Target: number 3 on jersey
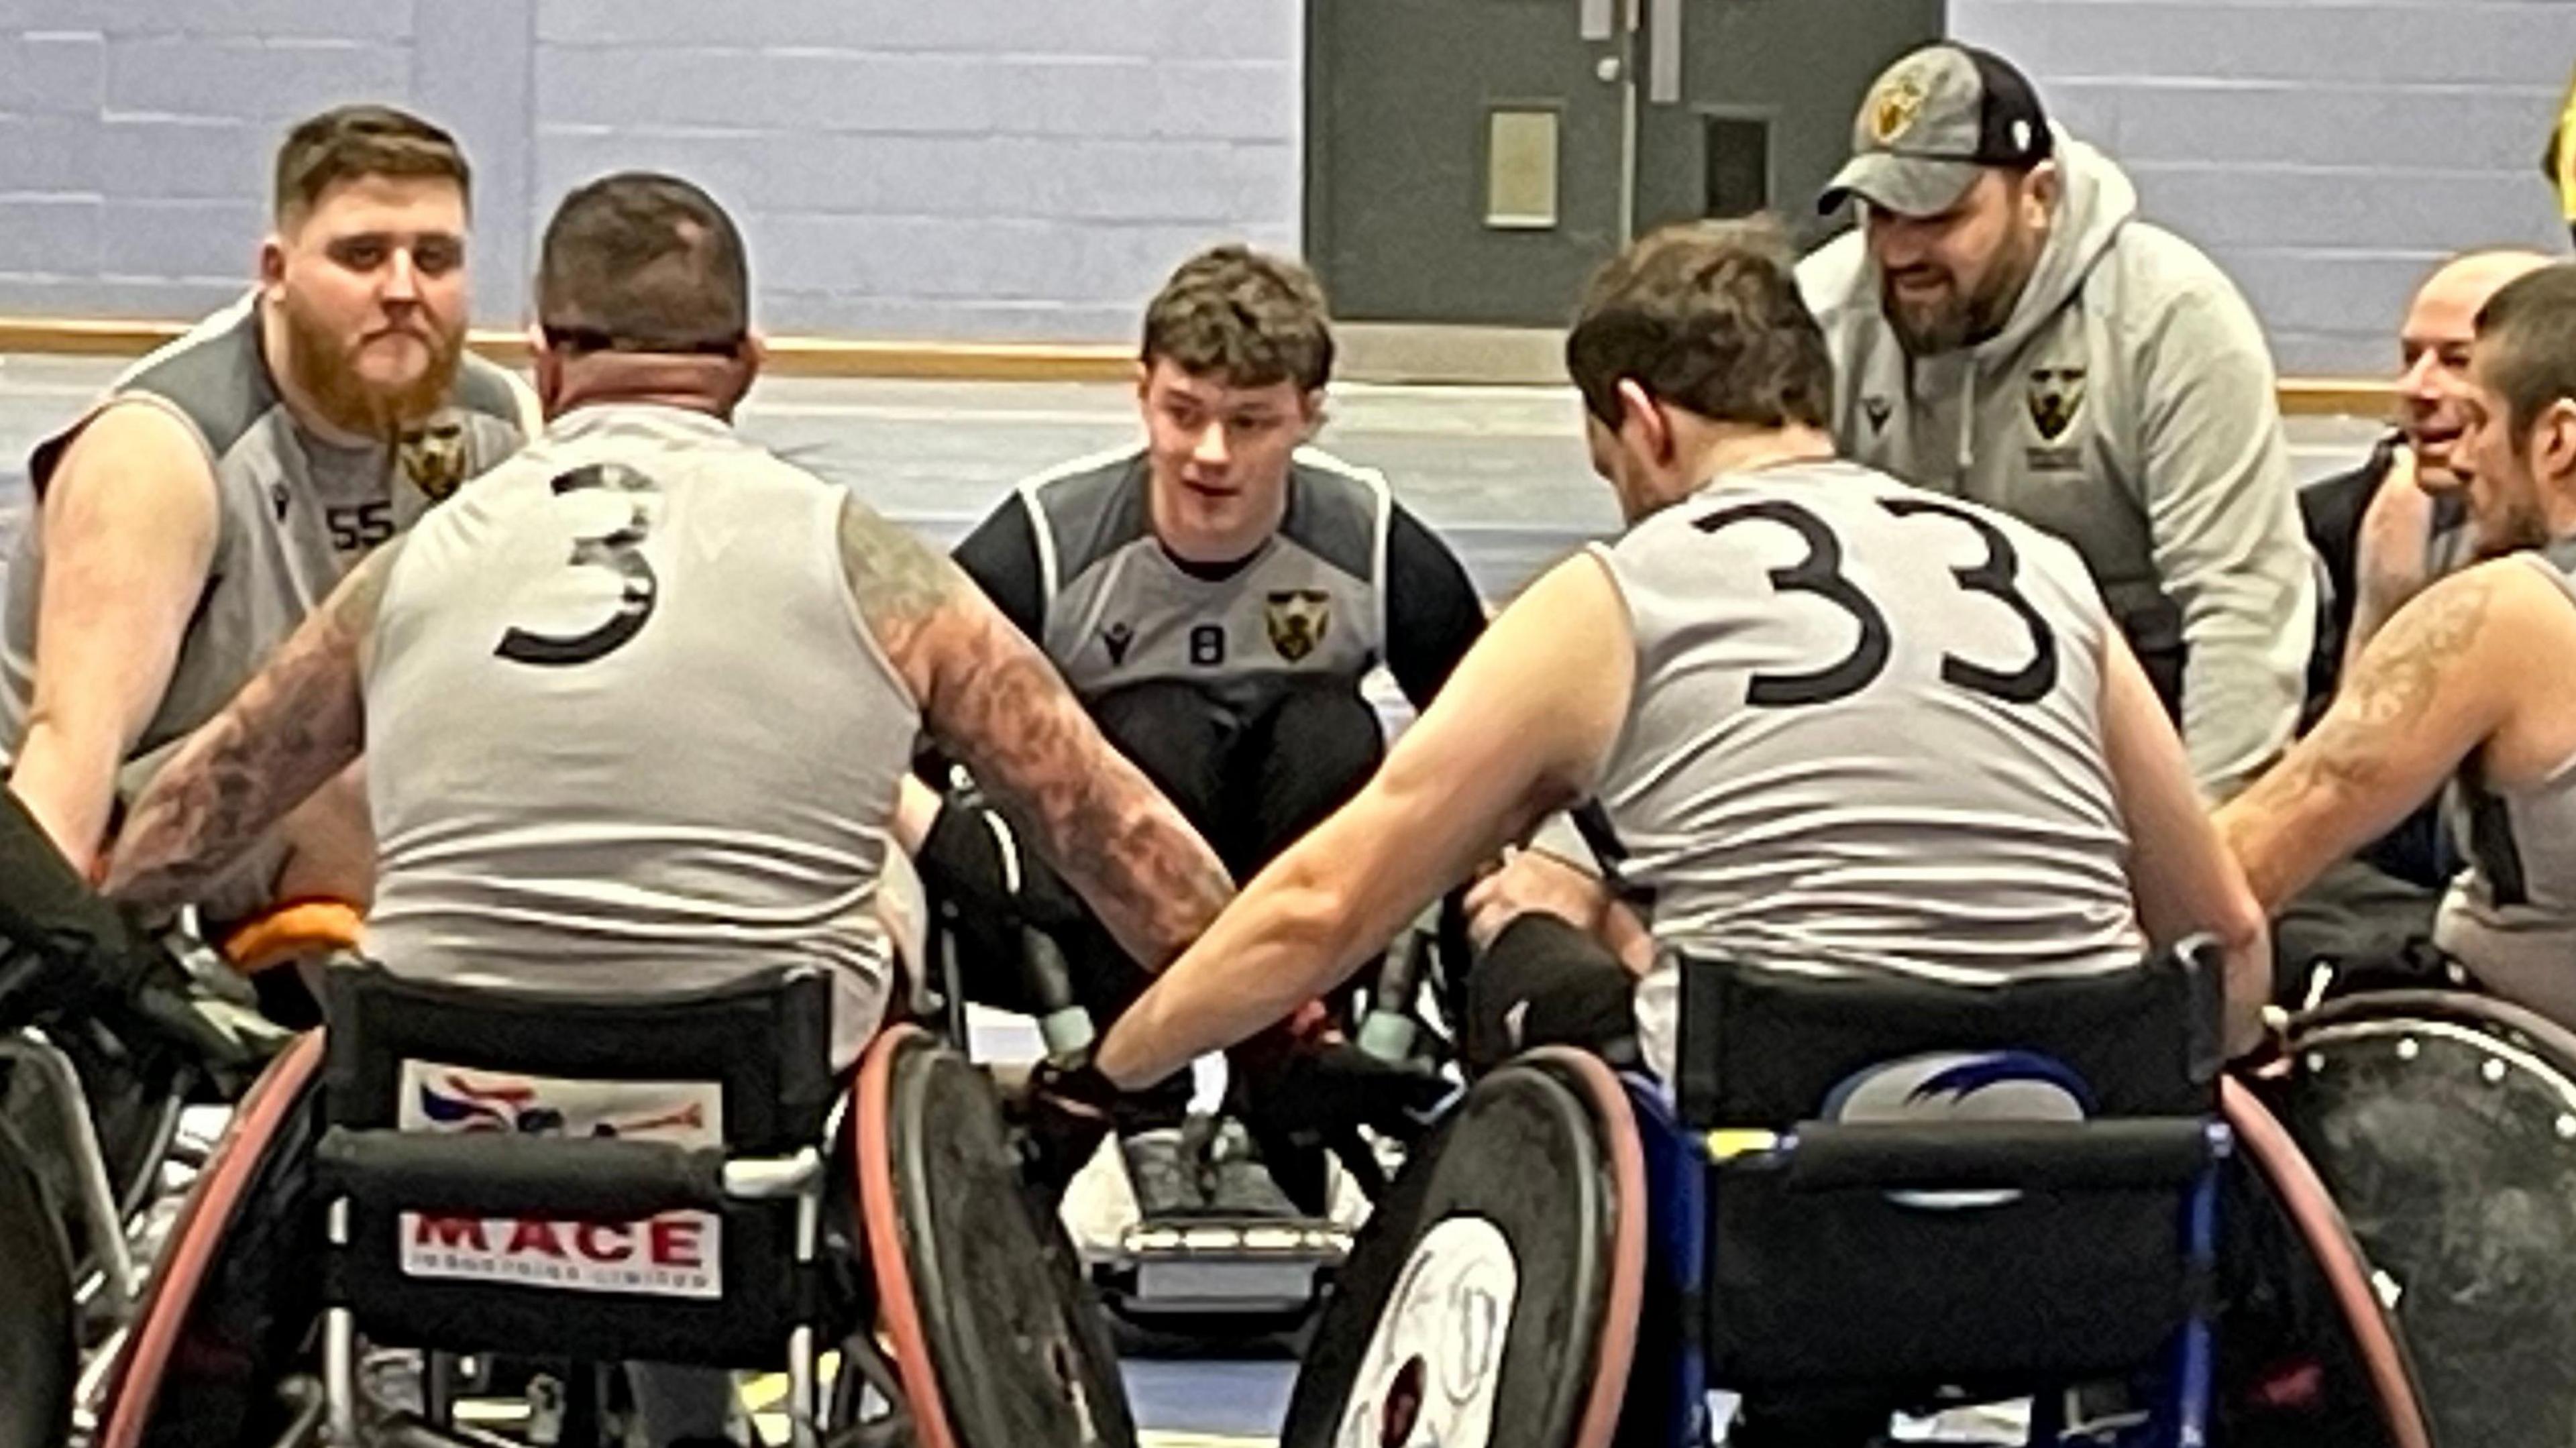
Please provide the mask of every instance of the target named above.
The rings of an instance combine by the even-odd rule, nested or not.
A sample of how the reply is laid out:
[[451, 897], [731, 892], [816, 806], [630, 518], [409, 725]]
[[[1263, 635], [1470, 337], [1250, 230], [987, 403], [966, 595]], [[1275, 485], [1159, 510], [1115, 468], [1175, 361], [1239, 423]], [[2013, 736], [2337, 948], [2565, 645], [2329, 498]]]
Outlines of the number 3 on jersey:
[[[595, 662], [631, 641], [650, 618], [657, 603], [658, 581], [649, 561], [638, 550], [650, 528], [650, 514], [640, 499], [631, 505], [629, 521], [605, 534], [577, 538], [568, 561], [571, 566], [605, 568], [623, 582], [614, 612], [598, 626], [574, 636], [550, 635], [511, 626], [494, 649], [497, 656], [524, 664], [556, 668]], [[649, 494], [658, 491], [651, 477], [623, 464], [601, 462], [556, 476], [549, 485], [557, 497], [600, 488], [622, 494]]]
[[[1795, 674], [1754, 674], [1747, 683], [1746, 704], [1759, 708], [1831, 703], [1861, 691], [1877, 678], [1888, 662], [1892, 638], [1885, 613], [1842, 572], [1843, 552], [1840, 540], [1822, 520], [1792, 501], [1765, 499], [1726, 508], [1695, 520], [1694, 526], [1711, 535], [1738, 523], [1764, 520], [1790, 529], [1807, 545], [1807, 556], [1792, 565], [1771, 570], [1768, 577], [1776, 591], [1813, 593], [1854, 617], [1860, 633], [1852, 652], [1825, 669]], [[1944, 653], [1940, 676], [1951, 685], [2011, 703], [2028, 704], [2043, 699], [2058, 679], [2059, 662], [2054, 632], [2034, 605], [2016, 589], [2020, 557], [2004, 533], [1973, 512], [1928, 498], [1880, 499], [1883, 509], [1900, 518], [1931, 514], [1953, 519], [1971, 528], [1987, 546], [1986, 560], [1977, 566], [1950, 570], [1960, 589], [1996, 598], [2015, 613], [2029, 632], [2033, 652], [2029, 662], [2010, 672], [1994, 669]]]

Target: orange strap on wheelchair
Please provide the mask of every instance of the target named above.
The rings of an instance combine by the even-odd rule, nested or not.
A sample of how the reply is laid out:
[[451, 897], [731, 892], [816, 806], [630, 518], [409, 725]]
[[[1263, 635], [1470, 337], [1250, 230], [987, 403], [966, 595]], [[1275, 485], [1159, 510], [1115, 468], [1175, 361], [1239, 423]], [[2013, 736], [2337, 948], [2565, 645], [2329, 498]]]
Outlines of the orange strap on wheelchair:
[[283, 903], [237, 927], [222, 940], [219, 951], [238, 973], [250, 976], [293, 961], [341, 950], [356, 950], [362, 937], [362, 917], [358, 907], [339, 899], [311, 899]]

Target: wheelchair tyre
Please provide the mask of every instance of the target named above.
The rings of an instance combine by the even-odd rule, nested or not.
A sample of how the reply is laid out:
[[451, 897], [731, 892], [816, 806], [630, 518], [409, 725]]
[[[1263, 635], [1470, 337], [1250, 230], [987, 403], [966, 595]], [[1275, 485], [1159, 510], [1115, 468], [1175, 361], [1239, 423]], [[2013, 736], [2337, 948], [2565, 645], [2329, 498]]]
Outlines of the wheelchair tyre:
[[58, 1215], [51, 1207], [23, 1141], [7, 1122], [0, 1120], [0, 1260], [12, 1264], [8, 1284], [0, 1289], [0, 1448], [56, 1448], [68, 1439], [76, 1368], [76, 1330], [70, 1255]]
[[2576, 1035], [2525, 1009], [2485, 997], [2449, 991], [2388, 991], [2344, 997], [2293, 1021], [2279, 1115], [2340, 1207], [2379, 1279], [2393, 1289], [2392, 1310], [2422, 1375], [2427, 1412], [2444, 1442], [2502, 1447], [2565, 1442], [2576, 1423], [2576, 1294], [2567, 1266], [2576, 1249]]
[[2323, 1278], [2351, 1352], [2378, 1411], [2378, 1425], [2389, 1448], [2429, 1448], [2437, 1441], [2426, 1418], [2414, 1364], [2392, 1318], [2382, 1306], [2370, 1280], [2369, 1265], [2336, 1204], [2287, 1131], [2253, 1093], [2234, 1079], [2223, 1079], [2221, 1103], [2240, 1152], [2249, 1163], [2264, 1196], [2295, 1232], [2294, 1248]]
[[[275, 1395], [322, 1303], [311, 1266], [321, 1250], [308, 1168], [311, 1142], [318, 1134], [322, 1034], [312, 1031], [278, 1057], [246, 1096], [177, 1220], [112, 1372], [97, 1448], [273, 1442], [291, 1417]], [[184, 1425], [162, 1405], [188, 1410]]]
[[1361, 1231], [1319, 1319], [1314, 1342], [1293, 1391], [1283, 1448], [1415, 1441], [1422, 1415], [1439, 1413], [1443, 1397], [1455, 1415], [1434, 1430], [1441, 1441], [1478, 1440], [1497, 1448], [1606, 1448], [1616, 1429], [1634, 1353], [1646, 1247], [1644, 1157], [1630, 1105], [1617, 1077], [1594, 1056], [1544, 1047], [1490, 1072], [1415, 1156]]
[[1107, 1329], [1059, 1224], [1037, 1213], [1020, 1184], [1017, 1155], [1004, 1131], [998, 1099], [986, 1075], [916, 1026], [883, 1031], [861, 1065], [857, 1106], [857, 1174], [864, 1237], [880, 1315], [920, 1448], [1007, 1444], [1017, 1448], [1132, 1448], [1136, 1437]]

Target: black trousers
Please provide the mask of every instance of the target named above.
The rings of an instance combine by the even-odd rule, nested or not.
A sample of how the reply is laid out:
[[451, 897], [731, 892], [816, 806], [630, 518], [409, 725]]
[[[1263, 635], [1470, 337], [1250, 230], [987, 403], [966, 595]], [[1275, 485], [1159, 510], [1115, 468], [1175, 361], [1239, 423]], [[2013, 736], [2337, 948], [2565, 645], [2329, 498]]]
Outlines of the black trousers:
[[[1105, 694], [1091, 703], [1091, 712], [1108, 740], [1140, 768], [1206, 839], [1239, 884], [1245, 881], [1357, 792], [1382, 759], [1385, 745], [1379, 720], [1351, 680], [1295, 682], [1242, 711], [1185, 682], [1147, 682]], [[1113, 944], [1098, 950], [1108, 939], [1104, 929], [1079, 958], [1067, 943], [1078, 995], [1106, 1021], [1140, 994], [1150, 977]]]
[[[1230, 704], [1189, 683], [1156, 681], [1130, 686], [1091, 700], [1090, 711], [1105, 736], [1157, 786], [1204, 836], [1237, 881], [1244, 881], [1355, 793], [1384, 755], [1380, 721], [1351, 680], [1331, 679], [1289, 683], [1245, 707]], [[1019, 903], [1000, 890], [995, 871], [962, 867], [959, 857], [972, 849], [989, 850], [976, 823], [944, 817], [921, 861], [926, 882], [954, 911], [970, 1000], [1023, 1013], [1038, 1008], [1016, 968], [1020, 925], [1036, 925], [1056, 942], [1064, 958], [1075, 999], [1103, 1030], [1145, 990], [1152, 978], [1030, 849], [1020, 852], [1026, 883]], [[1190, 1093], [1185, 1071], [1144, 1095], [1177, 1121]]]

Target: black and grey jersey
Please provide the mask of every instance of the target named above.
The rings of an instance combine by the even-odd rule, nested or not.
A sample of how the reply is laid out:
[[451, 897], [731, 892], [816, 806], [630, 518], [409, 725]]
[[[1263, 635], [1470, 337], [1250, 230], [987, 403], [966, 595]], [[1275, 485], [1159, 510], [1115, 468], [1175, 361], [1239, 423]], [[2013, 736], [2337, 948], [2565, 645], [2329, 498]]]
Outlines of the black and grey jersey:
[[1177, 680], [1201, 687], [1228, 705], [1249, 708], [1297, 677], [1358, 680], [1384, 662], [1416, 706], [1426, 703], [1482, 627], [1482, 607], [1455, 556], [1394, 500], [1383, 477], [1310, 448], [1298, 450], [1290, 471], [1285, 515], [1277, 532], [1248, 558], [1215, 568], [1184, 562], [1161, 546], [1149, 524], [1149, 461], [1140, 449], [1087, 459], [1028, 480], [956, 550], [959, 563], [1054, 662], [1078, 696], [1089, 700], [1134, 683]]
[[[75, 438], [108, 407], [156, 406], [186, 425], [203, 447], [217, 487], [218, 533], [205, 588], [183, 636], [171, 679], [132, 752], [139, 757], [178, 739], [212, 716], [361, 556], [411, 525], [440, 499], [518, 449], [526, 416], [525, 389], [500, 369], [471, 355], [463, 360], [447, 407], [398, 445], [336, 446], [301, 428], [279, 397], [262, 351], [256, 298], [246, 297], [135, 364], [73, 423], [40, 443], [30, 459], [30, 478], [40, 497]], [[0, 757], [14, 757], [25, 732], [32, 700], [43, 560], [41, 529], [30, 526], [18, 535], [0, 610]]]

